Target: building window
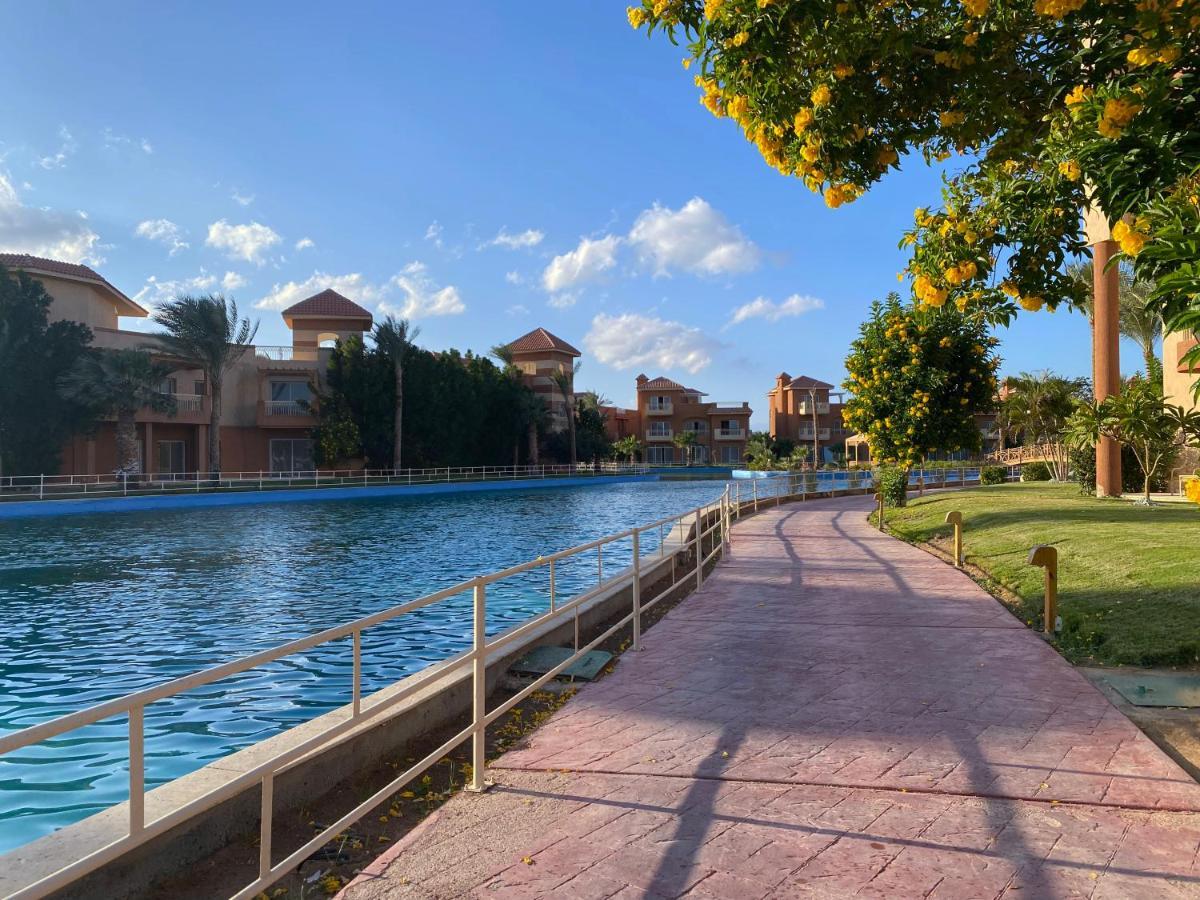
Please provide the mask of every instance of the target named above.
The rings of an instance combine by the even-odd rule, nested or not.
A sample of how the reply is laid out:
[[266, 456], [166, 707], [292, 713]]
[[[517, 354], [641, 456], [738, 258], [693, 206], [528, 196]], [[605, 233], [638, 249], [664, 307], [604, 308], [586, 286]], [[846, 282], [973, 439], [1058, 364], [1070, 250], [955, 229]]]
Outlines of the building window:
[[159, 387], [160, 393], [169, 395], [173, 395], [177, 393], [177, 380], [174, 376], [163, 379]]
[[270, 471], [277, 474], [282, 473], [310, 472], [314, 470], [313, 453], [313, 440], [306, 438], [272, 438], [270, 442]]
[[692, 420], [685, 423], [684, 430], [694, 432], [698, 434], [706, 434], [708, 431], [708, 423], [701, 420]]
[[648, 406], [650, 411], [658, 412], [663, 411], [670, 411], [672, 406], [670, 397], [663, 395], [649, 397]]
[[652, 464], [672, 464], [674, 461], [674, 448], [667, 446], [651, 446], [644, 449], [645, 459], [646, 462]]
[[206, 393], [206, 382], [203, 380], [195, 380], [193, 386], [193, 393], [197, 396], [204, 396]]
[[691, 459], [693, 464], [706, 464], [709, 460], [709, 447], [703, 444], [693, 444], [691, 447]]
[[721, 462], [729, 464], [737, 464], [742, 462], [742, 448], [737, 446], [725, 446], [721, 448]]
[[670, 437], [672, 433], [671, 423], [666, 421], [655, 421], [650, 424], [649, 430], [650, 436], [661, 437]]
[[157, 440], [156, 467], [156, 473], [166, 475], [178, 475], [186, 472], [186, 465], [185, 442], [181, 440]]
[[308, 381], [272, 381], [270, 384], [271, 400], [275, 402], [280, 402], [284, 401], [310, 403], [312, 394]]

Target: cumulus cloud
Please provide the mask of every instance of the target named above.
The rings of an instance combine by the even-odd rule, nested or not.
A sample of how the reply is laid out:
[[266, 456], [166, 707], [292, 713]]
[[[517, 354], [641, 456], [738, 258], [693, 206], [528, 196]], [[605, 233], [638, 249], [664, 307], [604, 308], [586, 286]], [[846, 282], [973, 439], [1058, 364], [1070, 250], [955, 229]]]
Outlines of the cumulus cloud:
[[424, 272], [424, 266], [419, 263], [410, 263], [403, 271], [392, 278], [389, 283], [402, 293], [404, 299], [398, 305], [389, 299], [380, 303], [379, 308], [381, 312], [409, 319], [462, 314], [467, 309], [454, 285], [438, 288]]
[[699, 329], [682, 323], [638, 314], [626, 314], [615, 316], [601, 314], [594, 317], [583, 342], [588, 353], [603, 363], [624, 370], [641, 368], [676, 369], [695, 374], [709, 365], [719, 344]]
[[797, 294], [793, 294], [778, 304], [764, 297], [759, 297], [752, 301], [736, 308], [733, 312], [726, 328], [736, 325], [753, 318], [762, 318], [769, 322], [776, 322], [787, 317], [795, 317], [814, 310], [824, 308], [824, 302], [818, 298]]
[[183, 232], [181, 228], [170, 220], [163, 218], [144, 220], [137, 225], [134, 231], [136, 236], [162, 244], [167, 247], [171, 256], [190, 246], [188, 242], [183, 240]]
[[0, 251], [26, 253], [76, 263], [100, 264], [104, 259], [99, 255], [100, 237], [88, 224], [86, 215], [28, 206], [23, 203], [6, 173], [0, 171]]
[[201, 274], [190, 278], [161, 280], [152, 275], [146, 281], [144, 285], [131, 299], [142, 305], [156, 305], [184, 294], [210, 293], [217, 284], [217, 277], [201, 269]]
[[224, 275], [221, 281], [222, 289], [226, 291], [233, 291], [239, 289], [247, 284], [247, 279], [237, 272], [231, 271], [227, 271]]
[[370, 306], [379, 302], [386, 292], [386, 287], [371, 283], [360, 272], [336, 275], [314, 270], [312, 275], [302, 281], [291, 281], [275, 284], [268, 294], [254, 304], [259, 309], [282, 310], [300, 301], [329, 288], [362, 305]]
[[315, 243], [310, 237], [303, 237], [295, 243], [294, 248], [297, 251], [308, 249], [315, 247]]
[[751, 271], [759, 265], [762, 254], [759, 248], [747, 238], [718, 211], [700, 197], [695, 197], [676, 211], [657, 204], [640, 214], [627, 237], [642, 263], [651, 267], [656, 275], [665, 276], [676, 270], [702, 275], [720, 275]]
[[530, 229], [517, 233], [508, 233], [505, 229], [501, 229], [497, 235], [491, 240], [481, 246], [498, 246], [511, 249], [531, 248], [541, 243], [544, 238], [544, 233], [536, 229]]
[[209, 225], [206, 244], [224, 251], [229, 258], [260, 264], [264, 263], [263, 254], [272, 247], [280, 243], [282, 239], [273, 229], [257, 222], [246, 224], [232, 225], [223, 219]]
[[554, 257], [544, 271], [542, 278], [545, 289], [552, 293], [558, 293], [595, 280], [616, 265], [616, 255], [622, 239], [614, 234], [598, 239], [583, 238], [575, 249], [567, 253]]

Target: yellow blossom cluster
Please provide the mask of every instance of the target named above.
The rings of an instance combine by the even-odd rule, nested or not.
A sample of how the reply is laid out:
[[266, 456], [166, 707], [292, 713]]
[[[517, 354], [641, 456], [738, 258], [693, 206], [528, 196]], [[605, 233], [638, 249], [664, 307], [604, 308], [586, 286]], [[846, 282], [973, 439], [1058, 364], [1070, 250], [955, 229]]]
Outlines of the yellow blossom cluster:
[[802, 135], [806, 129], [810, 126], [814, 118], [813, 110], [807, 107], [803, 107], [796, 112], [793, 122], [793, 128], [797, 136]]
[[1039, 15], [1060, 19], [1067, 15], [1080, 9], [1084, 6], [1086, 0], [1035, 0], [1034, 11]]
[[1081, 176], [1081, 170], [1077, 161], [1073, 160], [1067, 160], [1058, 164], [1058, 170], [1062, 176], [1071, 181], [1078, 181]]
[[1116, 139], [1121, 136], [1125, 128], [1141, 109], [1141, 104], [1135, 101], [1118, 98], [1111, 98], [1106, 101], [1097, 126], [1099, 133], [1106, 138]]
[[937, 286], [934, 282], [922, 273], [914, 279], [914, 292], [923, 305], [938, 308], [944, 305], [948, 296], [948, 290]]
[[1034, 295], [1023, 295], [1018, 298], [1018, 303], [1026, 310], [1032, 312], [1036, 312], [1042, 309], [1045, 303], [1044, 298]]
[[736, 47], [744, 45], [749, 39], [749, 33], [746, 31], [740, 31], [731, 38], [727, 43], [729, 46]]
[[1136, 67], [1144, 67], [1158, 62], [1167, 65], [1171, 65], [1179, 58], [1180, 52], [1178, 47], [1173, 46], [1160, 49], [1156, 49], [1148, 47], [1140, 47], [1132, 49], [1127, 53], [1127, 62]]
[[724, 98], [716, 81], [712, 79], [706, 79], [698, 75], [695, 79], [695, 84], [704, 91], [701, 102], [714, 116], [722, 117], [727, 114]]
[[836, 208], [847, 202], [851, 202], [857, 198], [862, 190], [855, 185], [846, 183], [848, 184], [835, 184], [826, 189], [824, 197], [827, 206], [831, 208]]
[[963, 0], [963, 5], [968, 15], [978, 18], [983, 16], [987, 13], [989, 5], [989, 0]]
[[704, 15], [710, 21], [715, 19], [720, 13], [726, 0], [706, 0], [704, 8]]
[[829, 104], [832, 99], [832, 91], [826, 84], [820, 84], [811, 92], [811, 100], [814, 108], [820, 108]]
[[940, 124], [944, 127], [952, 127], [963, 123], [966, 117], [964, 112], [956, 110], [940, 112], [939, 119]]
[[974, 261], [968, 260], [953, 266], [949, 267], [943, 272], [944, 277], [948, 284], [953, 285], [957, 285], [970, 280], [976, 276], [977, 272], [977, 266]]
[[890, 146], [885, 146], [879, 150], [877, 157], [877, 162], [880, 167], [885, 168], [897, 164], [899, 160], [899, 156], [896, 150]]
[[1112, 227], [1112, 237], [1118, 244], [1122, 252], [1129, 256], [1135, 256], [1139, 254], [1149, 239], [1147, 232], [1147, 224], [1140, 219], [1135, 221], [1132, 225], [1124, 220], [1119, 221]]
[[854, 74], [855, 70], [854, 66], [847, 64], [838, 64], [833, 67], [834, 77], [839, 80], [844, 79]]
[[647, 19], [647, 13], [641, 6], [636, 7], [631, 6], [627, 8], [627, 14], [628, 20], [632, 28], [639, 29]]
[[1086, 102], [1093, 94], [1093, 88], [1082, 85], [1076, 85], [1067, 96], [1065, 99], [1065, 103], [1069, 108]]

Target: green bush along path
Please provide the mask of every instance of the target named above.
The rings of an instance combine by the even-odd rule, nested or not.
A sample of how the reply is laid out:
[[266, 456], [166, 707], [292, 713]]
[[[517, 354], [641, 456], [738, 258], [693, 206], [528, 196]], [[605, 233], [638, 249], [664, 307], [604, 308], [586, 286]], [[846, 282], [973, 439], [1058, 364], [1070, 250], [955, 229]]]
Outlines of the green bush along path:
[[1123, 501], [1099, 500], [1082, 495], [1075, 485], [1041, 483], [1004, 485], [911, 499], [907, 508], [889, 511], [888, 529], [904, 540], [949, 547], [951, 527], [944, 522], [946, 512], [957, 508], [964, 517], [964, 544], [967, 562], [986, 573], [985, 586], [1007, 588], [1006, 604], [1031, 627], [1042, 627], [1043, 570], [1026, 564], [1028, 550], [1036, 544], [1052, 544], [1059, 550], [1059, 610], [1064, 628], [1054, 643], [1071, 662], [1098, 665], [1179, 666], [1200, 668], [1200, 512], [1193, 504], [1169, 504], [1147, 509]]

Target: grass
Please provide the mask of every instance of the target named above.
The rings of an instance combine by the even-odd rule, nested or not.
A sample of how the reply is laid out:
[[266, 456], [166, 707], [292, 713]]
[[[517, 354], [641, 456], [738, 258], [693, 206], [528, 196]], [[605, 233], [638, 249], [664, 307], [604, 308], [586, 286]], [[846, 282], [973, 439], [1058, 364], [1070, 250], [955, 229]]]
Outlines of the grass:
[[1036, 544], [1053, 544], [1059, 553], [1059, 612], [1064, 624], [1055, 646], [1072, 662], [1093, 665], [1200, 666], [1200, 512], [1195, 505], [1174, 504], [1145, 509], [1123, 501], [1086, 498], [1072, 485], [1012, 484], [912, 499], [906, 509], [890, 510], [887, 525], [896, 536], [913, 543], [927, 542], [949, 551], [951, 528], [943, 522], [948, 511], [960, 510], [964, 520], [964, 547], [968, 565], [977, 567], [977, 579], [1031, 627], [1042, 628], [1043, 570], [1027, 564], [1028, 550]]

